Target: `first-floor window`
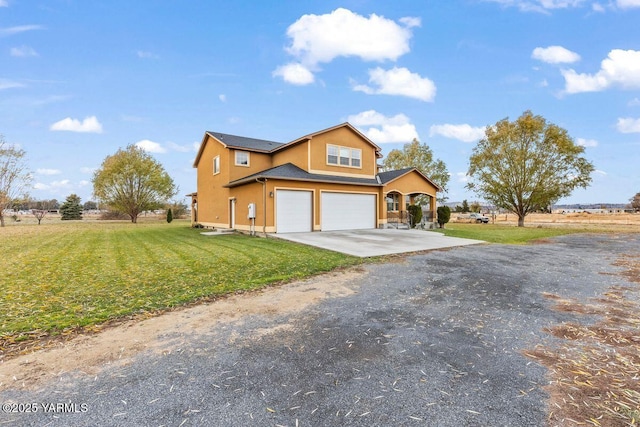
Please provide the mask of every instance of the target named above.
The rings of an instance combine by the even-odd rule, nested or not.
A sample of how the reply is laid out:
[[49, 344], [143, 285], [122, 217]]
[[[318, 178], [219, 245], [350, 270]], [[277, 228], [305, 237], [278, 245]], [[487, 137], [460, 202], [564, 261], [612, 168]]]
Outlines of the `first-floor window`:
[[399, 209], [399, 205], [400, 195], [396, 193], [392, 193], [387, 195], [386, 199], [387, 205], [387, 211], [398, 211]]

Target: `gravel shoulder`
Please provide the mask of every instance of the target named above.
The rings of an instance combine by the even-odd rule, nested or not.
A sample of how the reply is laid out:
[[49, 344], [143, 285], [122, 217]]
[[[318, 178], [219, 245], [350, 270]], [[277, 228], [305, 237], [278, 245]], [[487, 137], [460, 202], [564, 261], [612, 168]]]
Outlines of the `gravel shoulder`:
[[[458, 426], [495, 425], [542, 426], [547, 421], [547, 369], [523, 354], [538, 345], [553, 346], [560, 340], [543, 330], [560, 323], [589, 321], [589, 315], [554, 310], [548, 294], [585, 302], [601, 296], [613, 287], [637, 288], [614, 263], [623, 255], [640, 255], [640, 236], [631, 235], [570, 235], [527, 246], [485, 245], [422, 253], [383, 263], [321, 276], [251, 294], [232, 297], [113, 328], [94, 336], [82, 337], [55, 348], [0, 363], [0, 404], [36, 404], [37, 413], [1, 413], [0, 424], [35, 426], [221, 425], [236, 426], [254, 425], [321, 426], [421, 425]], [[637, 291], [625, 296], [638, 299]]]

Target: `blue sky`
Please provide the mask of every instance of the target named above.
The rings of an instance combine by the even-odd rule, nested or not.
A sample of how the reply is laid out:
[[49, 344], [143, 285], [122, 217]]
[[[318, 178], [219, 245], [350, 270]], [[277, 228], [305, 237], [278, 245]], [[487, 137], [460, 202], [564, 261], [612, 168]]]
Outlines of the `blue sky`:
[[35, 199], [64, 198], [74, 192], [85, 201], [92, 199], [91, 177], [105, 157], [130, 144], [137, 144], [154, 154], [180, 187], [180, 198], [196, 189], [196, 175], [192, 163], [204, 132], [209, 130], [283, 142], [348, 121], [383, 148], [383, 155], [416, 137], [431, 147], [436, 157], [445, 162], [451, 175], [449, 201], [479, 200], [464, 188], [469, 154], [487, 126], [507, 117], [514, 120], [527, 109], [566, 129], [596, 166], [592, 185], [559, 203], [623, 203], [640, 190], [640, 0], [457, 0], [422, 2], [411, 0], [240, 1], [0, 0], [0, 134], [26, 151], [34, 179], [31, 194]]

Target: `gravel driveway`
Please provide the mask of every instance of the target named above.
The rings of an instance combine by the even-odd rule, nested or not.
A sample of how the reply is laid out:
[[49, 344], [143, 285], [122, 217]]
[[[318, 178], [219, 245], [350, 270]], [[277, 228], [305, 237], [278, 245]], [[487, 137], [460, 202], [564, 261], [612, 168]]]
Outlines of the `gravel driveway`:
[[521, 351], [555, 340], [541, 329], [575, 319], [575, 314], [553, 311], [543, 292], [584, 301], [602, 295], [611, 285], [631, 286], [612, 263], [622, 254], [640, 254], [639, 235], [571, 235], [528, 246], [485, 245], [437, 251], [399, 258], [386, 263], [369, 265], [349, 283], [352, 294], [324, 299], [297, 312], [252, 314], [222, 322], [215, 329], [204, 332], [168, 332], [166, 337], [182, 343], [164, 351], [143, 350], [127, 363], [104, 367], [98, 375], [69, 372], [35, 390], [8, 389], [0, 393], [0, 403], [35, 404], [37, 413], [0, 414], [0, 425], [67, 426], [334, 426], [338, 425], [361, 426], [419, 425], [440, 426], [543, 426], [547, 417], [546, 369], [524, 356]]

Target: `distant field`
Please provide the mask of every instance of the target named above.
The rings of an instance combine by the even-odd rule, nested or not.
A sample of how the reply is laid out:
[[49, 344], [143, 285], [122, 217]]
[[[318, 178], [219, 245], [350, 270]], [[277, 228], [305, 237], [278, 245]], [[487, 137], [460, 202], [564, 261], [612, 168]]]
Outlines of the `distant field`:
[[[611, 230], [615, 232], [615, 227], [619, 227], [633, 231], [633, 226], [640, 227], [640, 214], [599, 214], [577, 213], [569, 213], [567, 214], [531, 214], [526, 217], [525, 222], [525, 226], [533, 226], [540, 225], [553, 226], [557, 225], [566, 226], [578, 226], [583, 227], [593, 225], [599, 228], [607, 230], [607, 226], [612, 226]], [[495, 224], [513, 225], [517, 225], [517, 216], [514, 214], [501, 214], [496, 216]], [[452, 221], [455, 221], [456, 213], [452, 213]]]
[[517, 227], [517, 216], [513, 214], [505, 214], [497, 215], [494, 222], [492, 221], [488, 224], [478, 224], [455, 220], [458, 214], [452, 212], [452, 220], [446, 224], [444, 230], [436, 229], [448, 236], [478, 239], [493, 243], [522, 244], [538, 239], [542, 239], [566, 234], [581, 233], [617, 233], [640, 232], [640, 214], [616, 214], [612, 215], [572, 214], [533, 214], [526, 217], [525, 222], [525, 227]]
[[208, 237], [200, 235], [200, 230], [190, 228], [188, 221], [166, 222], [155, 220], [134, 224], [128, 222], [56, 221], [41, 225], [23, 224], [0, 228], [2, 287], [0, 299], [0, 354], [3, 347], [14, 342], [89, 326], [124, 316], [161, 310], [208, 297], [258, 288], [276, 282], [299, 278], [360, 262], [355, 258], [332, 252], [279, 240], [236, 235]]

